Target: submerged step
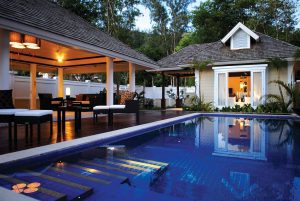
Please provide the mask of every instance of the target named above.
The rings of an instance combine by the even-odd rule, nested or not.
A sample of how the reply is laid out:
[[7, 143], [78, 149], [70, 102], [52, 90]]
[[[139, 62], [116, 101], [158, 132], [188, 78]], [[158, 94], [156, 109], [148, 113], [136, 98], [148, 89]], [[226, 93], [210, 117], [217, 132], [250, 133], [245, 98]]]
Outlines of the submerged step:
[[67, 200], [72, 200], [81, 199], [88, 196], [89, 195], [93, 192], [93, 188], [80, 184], [79, 183], [70, 181], [68, 175], [60, 174], [62, 175], [48, 175], [47, 172], [48, 168], [42, 172], [26, 171], [15, 174], [15, 178], [16, 177], [28, 182], [39, 182], [41, 185], [46, 186], [50, 189], [61, 193], [65, 193], [67, 196]]
[[0, 176], [0, 185], [10, 190], [13, 190], [13, 186], [19, 184], [25, 184], [26, 186], [23, 185], [21, 186], [25, 188], [18, 188], [19, 192], [25, 195], [39, 200], [48, 201], [66, 201], [67, 199], [67, 195], [63, 193], [55, 191], [51, 189], [49, 189], [47, 185], [41, 185], [38, 189], [38, 191], [31, 193], [25, 193], [24, 190], [28, 187], [26, 187], [27, 185], [31, 183], [24, 180], [18, 179], [11, 176], [1, 175]]

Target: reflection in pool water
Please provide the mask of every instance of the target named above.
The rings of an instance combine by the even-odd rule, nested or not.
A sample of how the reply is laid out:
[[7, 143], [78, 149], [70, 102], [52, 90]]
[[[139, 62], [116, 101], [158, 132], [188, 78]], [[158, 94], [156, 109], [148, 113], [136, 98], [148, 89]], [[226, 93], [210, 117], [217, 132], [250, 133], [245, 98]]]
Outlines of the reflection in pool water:
[[[55, 162], [33, 167], [26, 168], [27, 171], [21, 170], [2, 172], [0, 179], [0, 185], [11, 190], [13, 181], [29, 183], [35, 181], [43, 183], [43, 188], [61, 193], [56, 195], [60, 196], [67, 195], [68, 200], [78, 198], [92, 201], [97, 200], [107, 200], [138, 201], [142, 200], [169, 201], [205, 200], [220, 201], [251, 200], [266, 201], [281, 200], [300, 200], [300, 124], [291, 120], [274, 120], [243, 118], [214, 117], [204, 117], [184, 122], [130, 139], [108, 145], [95, 148], [69, 156], [61, 158]], [[39, 191], [28, 195], [43, 200], [51, 200], [51, 195]]]

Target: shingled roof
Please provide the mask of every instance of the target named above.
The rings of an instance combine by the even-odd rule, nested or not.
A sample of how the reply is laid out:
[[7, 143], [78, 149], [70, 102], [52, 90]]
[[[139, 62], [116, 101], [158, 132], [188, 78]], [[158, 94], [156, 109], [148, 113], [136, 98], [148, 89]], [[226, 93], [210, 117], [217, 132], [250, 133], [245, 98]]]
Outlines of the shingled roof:
[[209, 60], [214, 63], [223, 62], [233, 63], [239, 61], [259, 60], [263, 60], [276, 57], [283, 58], [292, 58], [294, 53], [299, 47], [295, 46], [283, 41], [278, 40], [267, 35], [255, 32], [260, 36], [260, 41], [253, 44], [250, 49], [230, 50], [230, 46], [226, 46], [220, 41], [210, 43], [189, 45], [178, 52], [168, 56], [158, 61], [159, 65], [163, 68], [172, 68], [184, 65], [190, 64], [194, 61], [205, 61]]
[[33, 27], [49, 32], [82, 42], [129, 57], [135, 59], [157, 66], [157, 63], [140, 53], [132, 49], [127, 45], [105, 33], [92, 25], [80, 17], [56, 4], [48, 0], [0, 0], [0, 18], [2, 18]]

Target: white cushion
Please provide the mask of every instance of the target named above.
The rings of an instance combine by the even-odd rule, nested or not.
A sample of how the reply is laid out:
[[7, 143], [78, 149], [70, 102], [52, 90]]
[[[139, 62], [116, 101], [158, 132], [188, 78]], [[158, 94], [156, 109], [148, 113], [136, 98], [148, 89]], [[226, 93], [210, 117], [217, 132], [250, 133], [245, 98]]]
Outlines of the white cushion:
[[93, 107], [93, 110], [108, 110], [109, 108], [109, 106], [97, 106]]
[[21, 112], [28, 111], [28, 109], [0, 109], [0, 115], [13, 115], [17, 112]]
[[125, 107], [125, 105], [110, 105], [109, 108], [112, 109], [124, 109]]
[[34, 116], [38, 117], [46, 115], [53, 114], [53, 111], [51, 110], [27, 110], [29, 111], [19, 112], [15, 113], [15, 116]]

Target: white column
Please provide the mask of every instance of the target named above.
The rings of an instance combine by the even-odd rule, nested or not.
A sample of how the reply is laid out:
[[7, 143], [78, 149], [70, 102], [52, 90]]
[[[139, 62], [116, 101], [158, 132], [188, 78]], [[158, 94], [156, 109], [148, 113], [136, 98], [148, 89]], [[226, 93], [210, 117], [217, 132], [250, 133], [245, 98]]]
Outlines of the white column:
[[36, 109], [36, 81], [37, 65], [35, 64], [30, 64], [30, 109]]
[[9, 51], [10, 53], [9, 46], [9, 31], [2, 29], [0, 29], [0, 90], [6, 90], [10, 89], [10, 82], [9, 65]]
[[113, 58], [109, 57], [106, 57], [106, 104], [109, 105], [113, 105], [113, 94], [114, 90], [113, 73]]
[[195, 70], [195, 93], [197, 97], [200, 97], [200, 71], [196, 69]]
[[294, 62], [290, 61], [288, 63], [288, 67], [287, 72], [288, 70], [287, 74], [288, 78], [287, 80], [289, 84], [293, 82], [294, 80], [294, 70], [293, 65], [294, 67]]
[[135, 64], [134, 64], [130, 62], [129, 63], [129, 91], [134, 92], [135, 92]]
[[64, 97], [64, 85], [63, 72], [63, 68], [58, 68], [58, 72], [57, 85], [58, 89], [57, 87], [57, 93], [58, 91], [57, 96], [60, 97]]

